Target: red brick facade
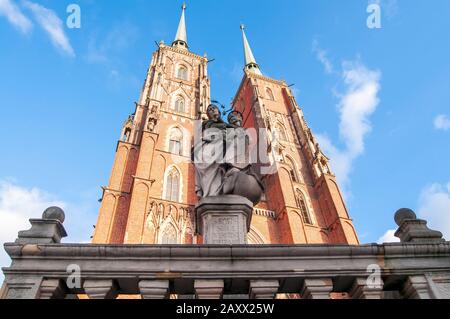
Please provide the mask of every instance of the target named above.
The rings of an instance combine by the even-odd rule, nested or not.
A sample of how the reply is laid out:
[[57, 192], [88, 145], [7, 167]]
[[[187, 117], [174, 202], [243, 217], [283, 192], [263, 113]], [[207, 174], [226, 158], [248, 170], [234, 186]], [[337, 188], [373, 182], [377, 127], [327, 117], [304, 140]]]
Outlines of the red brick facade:
[[[197, 199], [195, 192], [195, 172], [190, 156], [196, 122], [203, 117], [210, 102], [210, 85], [207, 73], [207, 59], [180, 47], [161, 45], [153, 55], [147, 78], [136, 111], [126, 122], [119, 142], [109, 184], [105, 188], [93, 242], [114, 244], [127, 243], [157, 244], [166, 243], [192, 244], [201, 243], [202, 239], [195, 234], [194, 209]], [[254, 244], [335, 243], [358, 244], [358, 239], [335, 178], [331, 171], [328, 160], [322, 153], [286, 83], [246, 71], [233, 103], [235, 109], [244, 114], [244, 126], [264, 130], [271, 141], [270, 149], [277, 172], [264, 177], [266, 189], [265, 199], [255, 208], [248, 242]]]

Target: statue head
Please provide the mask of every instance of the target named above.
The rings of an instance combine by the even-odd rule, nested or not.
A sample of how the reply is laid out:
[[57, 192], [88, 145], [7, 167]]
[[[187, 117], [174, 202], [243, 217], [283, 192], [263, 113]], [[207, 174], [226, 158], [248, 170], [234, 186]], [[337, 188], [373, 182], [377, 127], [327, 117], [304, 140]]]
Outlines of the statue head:
[[219, 107], [213, 104], [210, 104], [207, 109], [207, 115], [210, 120], [212, 120], [216, 121], [220, 119], [220, 112]]
[[228, 122], [233, 125], [238, 127], [242, 127], [243, 123], [243, 118], [242, 113], [241, 113], [237, 111], [232, 111], [228, 116]]

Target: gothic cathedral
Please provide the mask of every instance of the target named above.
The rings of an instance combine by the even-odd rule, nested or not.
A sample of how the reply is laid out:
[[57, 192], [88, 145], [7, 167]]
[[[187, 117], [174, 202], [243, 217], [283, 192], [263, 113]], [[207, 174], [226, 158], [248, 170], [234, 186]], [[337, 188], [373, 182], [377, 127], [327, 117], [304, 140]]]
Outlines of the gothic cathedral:
[[[202, 239], [196, 232], [194, 209], [198, 200], [195, 191], [195, 173], [191, 155], [196, 123], [205, 117], [206, 110], [211, 101], [207, 57], [189, 52], [185, 21], [185, 6], [183, 5], [181, 18], [174, 42], [169, 46], [161, 42], [153, 56], [135, 113], [126, 120], [117, 148], [112, 171], [108, 186], [104, 187], [100, 211], [92, 243], [113, 244], [202, 244]], [[244, 75], [233, 102], [233, 108], [243, 114], [244, 127], [266, 132], [269, 143], [267, 151], [273, 154], [271, 166], [276, 168], [275, 173], [264, 175], [265, 194], [262, 201], [254, 208], [251, 230], [247, 237], [250, 244], [281, 244], [328, 243], [359, 244], [357, 235], [327, 157], [322, 152], [303, 115], [288, 85], [284, 82], [264, 76], [254, 57], [242, 26], [245, 60]]]

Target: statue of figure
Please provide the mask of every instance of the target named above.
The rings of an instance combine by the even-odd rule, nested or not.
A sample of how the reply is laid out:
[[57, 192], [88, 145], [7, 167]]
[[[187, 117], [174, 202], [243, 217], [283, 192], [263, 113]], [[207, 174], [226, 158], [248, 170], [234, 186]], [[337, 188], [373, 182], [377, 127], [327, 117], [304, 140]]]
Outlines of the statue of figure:
[[265, 188], [257, 175], [253, 170], [248, 158], [248, 137], [242, 125], [242, 114], [235, 112], [230, 113], [228, 120], [229, 124], [225, 123], [221, 118], [219, 108], [214, 105], [210, 105], [207, 110], [208, 119], [202, 123], [202, 140], [194, 148], [193, 156], [196, 172], [196, 192], [199, 198], [231, 194], [246, 197], [256, 205], [259, 201]]
[[225, 137], [225, 132], [228, 125], [221, 119], [219, 108], [215, 105], [211, 104], [207, 109], [208, 120], [203, 121], [202, 126], [202, 135], [201, 142], [194, 146], [193, 153], [193, 159], [196, 171], [196, 186], [195, 188], [197, 196], [200, 198], [220, 195], [223, 174], [224, 174], [221, 164], [223, 160], [224, 143]]
[[151, 132], [153, 132], [157, 123], [158, 123], [159, 117], [158, 111], [158, 107], [156, 105], [154, 106], [153, 106], [150, 114], [148, 118], [148, 122], [147, 129]]
[[261, 180], [254, 170], [249, 158], [249, 138], [245, 130], [242, 126], [243, 122], [242, 113], [233, 110], [228, 117], [228, 121], [234, 128], [228, 131], [226, 142], [225, 162], [222, 166], [224, 173], [221, 193], [239, 195], [247, 198], [256, 205], [261, 199], [264, 188], [263, 184]]

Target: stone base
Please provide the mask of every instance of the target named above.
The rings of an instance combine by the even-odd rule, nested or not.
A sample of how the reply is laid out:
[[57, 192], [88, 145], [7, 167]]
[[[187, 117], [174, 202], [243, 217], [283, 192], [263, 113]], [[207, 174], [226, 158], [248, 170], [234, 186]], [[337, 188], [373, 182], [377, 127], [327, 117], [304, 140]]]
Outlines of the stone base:
[[250, 229], [253, 208], [253, 204], [247, 199], [243, 197], [235, 195], [223, 195], [221, 196], [203, 198], [196, 207], [197, 223], [197, 229], [199, 234], [203, 235], [204, 244], [221, 244], [225, 245], [240, 244], [247, 244], [247, 234]]
[[53, 219], [30, 219], [31, 229], [24, 231], [20, 231], [16, 240], [16, 243], [21, 244], [56, 244], [61, 242], [61, 239], [67, 236], [67, 234], [62, 224], [59, 220]]

